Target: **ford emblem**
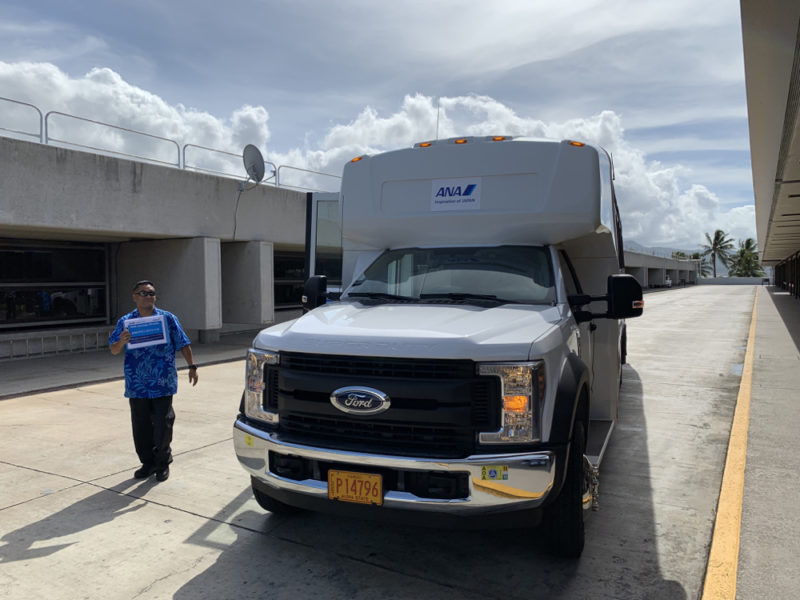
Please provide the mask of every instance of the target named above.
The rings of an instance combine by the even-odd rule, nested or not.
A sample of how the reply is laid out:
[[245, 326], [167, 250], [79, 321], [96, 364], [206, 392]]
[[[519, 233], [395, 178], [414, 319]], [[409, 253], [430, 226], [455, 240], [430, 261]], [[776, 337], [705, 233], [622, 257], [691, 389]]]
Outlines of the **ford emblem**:
[[389, 397], [384, 393], [373, 388], [353, 386], [348, 386], [336, 390], [331, 394], [330, 399], [331, 404], [340, 411], [353, 415], [374, 415], [384, 412], [389, 409], [391, 402]]

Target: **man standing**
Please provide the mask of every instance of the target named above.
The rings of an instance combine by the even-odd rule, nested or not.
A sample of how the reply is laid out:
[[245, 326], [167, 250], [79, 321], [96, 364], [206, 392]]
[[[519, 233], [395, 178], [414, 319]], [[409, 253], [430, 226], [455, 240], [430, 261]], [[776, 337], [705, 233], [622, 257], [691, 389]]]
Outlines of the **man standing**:
[[180, 350], [189, 368], [189, 380], [193, 386], [198, 382], [197, 367], [194, 363], [190, 342], [175, 315], [155, 307], [156, 295], [154, 284], [150, 281], [144, 280], [136, 283], [133, 289], [134, 310], [120, 318], [109, 338], [110, 352], [115, 355], [125, 349], [124, 373], [125, 377], [125, 395], [129, 400], [135, 449], [142, 466], [134, 472], [134, 478], [143, 479], [155, 473], [158, 481], [165, 481], [169, 476], [169, 465], [172, 461], [171, 448], [173, 426], [175, 415], [172, 406], [172, 397], [177, 391], [177, 377], [175, 354]]

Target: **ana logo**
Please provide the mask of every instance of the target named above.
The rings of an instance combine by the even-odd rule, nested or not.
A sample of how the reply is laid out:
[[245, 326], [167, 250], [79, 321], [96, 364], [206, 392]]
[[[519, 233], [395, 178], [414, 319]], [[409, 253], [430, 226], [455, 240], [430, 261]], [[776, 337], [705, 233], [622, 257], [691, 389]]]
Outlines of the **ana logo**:
[[348, 386], [336, 390], [331, 394], [330, 399], [331, 404], [340, 411], [353, 415], [374, 415], [384, 412], [389, 409], [391, 402], [389, 397], [384, 393], [376, 389], [365, 387]]
[[442, 211], [453, 211], [480, 210], [482, 182], [480, 177], [463, 178], [432, 180], [431, 185], [431, 210], [435, 212]]
[[461, 186], [444, 186], [439, 188], [434, 197], [456, 197], [454, 196], [467, 197], [472, 195], [477, 186], [475, 183], [464, 186], [463, 192]]

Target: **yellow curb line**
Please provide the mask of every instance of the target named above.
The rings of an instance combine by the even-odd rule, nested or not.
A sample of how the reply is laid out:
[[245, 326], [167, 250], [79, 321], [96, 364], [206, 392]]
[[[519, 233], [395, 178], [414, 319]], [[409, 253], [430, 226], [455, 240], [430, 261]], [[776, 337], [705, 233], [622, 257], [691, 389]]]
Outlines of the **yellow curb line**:
[[756, 290], [742, 374], [730, 436], [709, 557], [705, 576], [702, 600], [735, 600], [737, 576], [744, 480], [751, 395], [757, 313], [758, 290]]

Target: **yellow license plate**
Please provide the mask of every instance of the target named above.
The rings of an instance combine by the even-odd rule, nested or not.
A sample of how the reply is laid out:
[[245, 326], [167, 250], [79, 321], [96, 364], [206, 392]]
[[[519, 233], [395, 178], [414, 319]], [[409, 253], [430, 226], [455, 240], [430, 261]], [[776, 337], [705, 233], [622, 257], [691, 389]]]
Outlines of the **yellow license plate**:
[[382, 475], [334, 470], [328, 470], [328, 498], [346, 502], [382, 505], [383, 496], [382, 491]]

